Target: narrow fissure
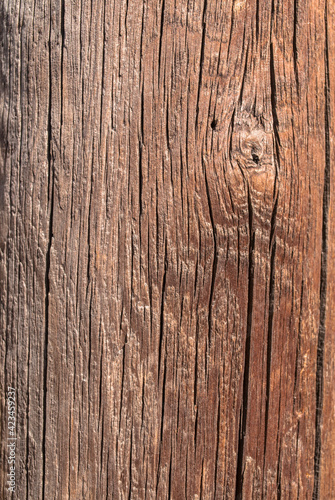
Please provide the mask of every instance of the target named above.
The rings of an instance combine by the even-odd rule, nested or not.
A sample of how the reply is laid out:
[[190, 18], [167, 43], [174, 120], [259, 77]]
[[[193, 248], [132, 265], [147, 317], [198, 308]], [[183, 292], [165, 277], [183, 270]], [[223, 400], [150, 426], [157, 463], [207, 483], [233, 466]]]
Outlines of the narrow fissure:
[[323, 389], [324, 353], [326, 318], [327, 288], [327, 271], [328, 249], [329, 208], [330, 198], [330, 96], [329, 63], [328, 43], [327, 45], [328, 37], [327, 0], [325, 6], [325, 166], [324, 179], [323, 202], [322, 237], [321, 269], [320, 286], [320, 315], [318, 339], [317, 354], [316, 383], [316, 407], [315, 430], [314, 476], [313, 500], [319, 500], [320, 496], [320, 483], [321, 477], [320, 466], [322, 437], [322, 433]]
[[266, 458], [266, 454], [268, 431], [269, 410], [270, 396], [271, 367], [272, 340], [273, 326], [274, 307], [275, 283], [275, 266], [276, 244], [274, 241], [271, 252], [270, 277], [269, 300], [269, 309], [268, 328], [267, 351], [267, 364], [266, 387], [266, 398], [265, 421], [265, 429], [264, 452], [264, 463]]
[[48, 182], [48, 200], [50, 208], [49, 211], [49, 225], [48, 246], [46, 256], [45, 287], [45, 330], [44, 353], [43, 386], [43, 427], [42, 450], [43, 457], [42, 478], [42, 498], [45, 499], [46, 491], [45, 492], [46, 460], [46, 428], [47, 406], [47, 389], [48, 367], [48, 353], [49, 319], [49, 315], [50, 271], [51, 249], [53, 233], [53, 215], [54, 193], [54, 181], [52, 171], [52, 156], [51, 143], [52, 135], [51, 114], [52, 92], [51, 52], [51, 8], [50, 11], [50, 21], [49, 44], [49, 97], [48, 120], [47, 149], [47, 156], [49, 169]]
[[206, 38], [206, 20], [207, 4], [207, 0], [205, 0], [204, 3], [203, 13], [202, 20], [202, 38], [201, 45], [200, 58], [200, 62], [199, 79], [198, 84], [197, 101], [196, 112], [195, 127], [197, 130], [198, 126], [199, 104], [200, 100], [200, 93], [202, 80], [202, 76], [204, 61], [205, 40]]
[[208, 310], [208, 326], [209, 330], [208, 334], [209, 340], [209, 348], [211, 344], [213, 325], [212, 315], [213, 299], [215, 284], [217, 269], [217, 248], [216, 231], [212, 206], [206, 172], [205, 170], [205, 178], [206, 190], [208, 201], [209, 211], [212, 228], [213, 236], [214, 247], [213, 251], [214, 255], [213, 257], [212, 274], [210, 294]]
[[277, 113], [277, 105], [276, 84], [275, 75], [274, 62], [273, 45], [271, 41], [270, 46], [270, 73], [271, 95], [271, 102], [273, 122], [273, 131], [275, 139], [276, 158], [279, 166], [280, 162], [280, 156], [279, 151], [280, 141], [278, 129], [279, 127], [279, 123]]
[[165, 240], [165, 247], [164, 266], [164, 270], [162, 287], [161, 298], [160, 323], [160, 334], [159, 341], [158, 364], [158, 368], [157, 366], [158, 374], [158, 382], [160, 378], [160, 370], [162, 354], [163, 339], [164, 333], [164, 313], [165, 291], [166, 285], [167, 263], [167, 240]]
[[249, 225], [250, 238], [249, 243], [249, 259], [248, 282], [248, 293], [247, 316], [247, 327], [245, 351], [244, 371], [243, 380], [242, 409], [240, 419], [239, 438], [237, 458], [236, 483], [236, 491], [235, 496], [236, 500], [240, 500], [242, 497], [243, 483], [243, 460], [244, 456], [245, 440], [247, 421], [247, 414], [249, 395], [249, 382], [250, 360], [251, 333], [252, 329], [253, 293], [254, 295], [254, 259], [255, 237], [255, 233], [253, 230], [253, 212], [249, 188], [248, 191]]

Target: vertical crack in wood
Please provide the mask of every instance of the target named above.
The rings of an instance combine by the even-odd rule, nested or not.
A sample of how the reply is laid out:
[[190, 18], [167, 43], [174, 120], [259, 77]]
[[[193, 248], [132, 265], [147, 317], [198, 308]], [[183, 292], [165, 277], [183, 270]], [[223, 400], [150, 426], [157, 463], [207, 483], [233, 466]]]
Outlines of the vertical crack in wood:
[[28, 388], [27, 393], [27, 425], [26, 448], [26, 464], [25, 462], [26, 470], [26, 498], [29, 499], [29, 469], [30, 449], [29, 443], [30, 425], [30, 421], [29, 417], [30, 411], [30, 393], [29, 389], [30, 385], [30, 367], [31, 363], [30, 356], [30, 351], [31, 347], [30, 344], [31, 338], [28, 334], [28, 350], [27, 357], [28, 361], [27, 370], [27, 384]]
[[276, 159], [279, 167], [280, 163], [280, 155], [279, 153], [280, 141], [278, 129], [279, 121], [278, 123], [277, 108], [276, 83], [275, 78], [274, 59], [273, 48], [273, 44], [271, 41], [270, 46], [270, 73], [271, 95], [271, 102], [273, 122], [273, 131], [275, 139]]
[[277, 476], [276, 480], [277, 488], [277, 500], [281, 500], [282, 499], [282, 495], [281, 478], [281, 470], [280, 466], [281, 462], [281, 446], [279, 445], [278, 453], [277, 470]]
[[[197, 392], [198, 370], [198, 353], [199, 331], [199, 318], [197, 318], [196, 322], [195, 343], [195, 352], [194, 371], [194, 375], [193, 396], [193, 404], [195, 408], [197, 404]], [[194, 444], [195, 450], [196, 448], [196, 433], [197, 419], [195, 422]]]
[[[94, 142], [93, 140], [92, 148], [92, 152], [90, 188], [89, 203], [88, 219], [87, 240], [88, 257], [87, 262], [87, 276], [86, 295], [90, 294], [88, 316], [88, 324], [89, 346], [88, 361], [87, 365], [88, 373], [88, 381], [91, 380], [91, 365], [92, 343], [92, 315], [93, 289], [89, 287], [91, 279], [91, 216], [93, 195], [94, 177]], [[88, 382], [88, 390], [89, 392], [90, 383]]]
[[218, 378], [218, 404], [217, 419], [216, 440], [216, 451], [215, 462], [214, 483], [214, 499], [216, 498], [217, 486], [217, 476], [219, 459], [220, 431], [220, 418], [221, 408], [220, 387], [220, 381]]
[[198, 87], [197, 98], [196, 111], [195, 126], [196, 131], [198, 127], [199, 106], [200, 98], [200, 93], [202, 80], [202, 76], [204, 61], [205, 40], [206, 38], [206, 20], [207, 4], [207, 0], [205, 0], [204, 3], [203, 13], [202, 20], [202, 39], [201, 44], [200, 61], [199, 66], [200, 64], [199, 75]]
[[202, 460], [201, 474], [200, 489], [200, 499], [203, 499], [204, 498], [203, 493], [203, 485], [204, 469], [204, 457]]
[[298, 14], [298, 0], [294, 0], [294, 13], [293, 34], [293, 56], [294, 72], [295, 76], [296, 84], [297, 95], [299, 96], [299, 80], [298, 65], [297, 63], [298, 59], [297, 40], [297, 36]]
[[[267, 341], [267, 363], [266, 386], [266, 397], [265, 420], [264, 445], [263, 469], [265, 474], [266, 451], [267, 447], [268, 429], [269, 413], [271, 378], [271, 363], [272, 345], [273, 323], [275, 296], [275, 261], [276, 251], [275, 230], [278, 205], [278, 190], [277, 192], [272, 212], [269, 245], [269, 251], [271, 251], [270, 264], [270, 275], [269, 298], [268, 336]], [[274, 191], [276, 192], [276, 187], [274, 187]], [[277, 177], [275, 180], [275, 185], [276, 183]]]
[[277, 176], [275, 180], [274, 193], [275, 200], [274, 204], [271, 219], [271, 225], [269, 243], [269, 251], [274, 248], [273, 247], [274, 243], [276, 222], [278, 207], [278, 191], [276, 186], [277, 180]]
[[123, 395], [124, 386], [125, 372], [125, 350], [126, 344], [124, 344], [122, 350], [123, 350], [122, 363], [122, 374], [120, 388], [120, 401], [119, 420], [119, 427], [118, 431], [120, 437], [121, 434], [121, 423], [122, 415]]
[[256, 17], [255, 15], [256, 23], [256, 41], [258, 44], [259, 36], [259, 25], [260, 21], [259, 16], [259, 0], [256, 0]]
[[162, 443], [163, 439], [164, 414], [165, 400], [166, 378], [166, 367], [167, 361], [165, 355], [164, 362], [164, 371], [163, 376], [162, 393], [161, 414], [160, 432], [159, 451], [158, 463], [157, 467], [156, 488], [156, 498], [160, 498], [158, 496], [159, 481], [160, 477], [161, 465]]
[[61, 24], [61, 51], [60, 70], [61, 74], [60, 75], [60, 130], [62, 133], [63, 117], [63, 71], [64, 57], [65, 35], [65, 0], [61, 0], [60, 10]]
[[316, 382], [316, 406], [315, 429], [314, 479], [313, 500], [319, 500], [320, 496], [320, 484], [321, 476], [320, 466], [322, 437], [321, 433], [323, 404], [323, 386], [324, 364], [325, 329], [326, 317], [327, 293], [327, 270], [328, 248], [329, 211], [330, 205], [330, 89], [329, 66], [328, 37], [327, 0], [325, 3], [325, 88], [325, 162], [322, 217], [322, 242], [320, 284], [320, 314], [318, 338], [317, 353]]
[[131, 496], [132, 488], [132, 463], [133, 443], [133, 421], [131, 424], [130, 447], [129, 445], [129, 483], [128, 496], [128, 500], [131, 500], [132, 494]]
[[[100, 111], [100, 125], [99, 138], [100, 136], [99, 142], [101, 149], [102, 147], [102, 136], [103, 114], [103, 105], [105, 85], [105, 63], [106, 41], [106, 9], [105, 2], [103, 2], [103, 40], [102, 55], [101, 72], [102, 70], [101, 79], [101, 88]], [[107, 147], [106, 149], [106, 155], [107, 153]]]
[[167, 371], [166, 367], [167, 361], [165, 355], [164, 364], [164, 372], [163, 376], [162, 393], [162, 403], [161, 416], [160, 435], [160, 448], [162, 445], [163, 440], [164, 424], [165, 407], [166, 387], [166, 371]]
[[163, 33], [164, 25], [165, 5], [165, 0], [162, 0], [161, 15], [160, 31], [159, 48], [158, 67], [158, 82], [160, 81], [161, 61], [162, 47]]
[[[19, 155], [18, 180], [20, 180], [20, 173], [23, 163], [24, 137], [24, 127], [25, 123], [24, 118], [25, 77], [24, 68], [24, 52], [25, 46], [23, 38], [24, 14], [23, 12], [22, 17], [19, 21], [19, 57], [20, 61], [19, 66], [19, 75], [18, 79], [19, 83], [20, 123], [18, 145], [19, 143]], [[31, 363], [30, 356], [30, 348], [31, 350], [30, 342], [31, 338], [28, 334], [27, 359], [27, 392], [26, 415], [26, 451], [25, 449], [26, 455], [25, 466], [26, 470], [25, 485], [27, 499], [29, 494], [29, 477], [31, 474], [29, 470], [30, 450], [29, 442], [30, 442], [29, 436], [31, 431], [31, 427], [29, 415], [30, 415], [30, 407], [31, 403], [30, 398], [30, 379], [31, 375], [30, 370]], [[27, 59], [27, 67], [30, 67], [30, 61], [29, 52], [28, 50]], [[21, 282], [21, 274], [19, 266], [18, 277], [18, 281]], [[6, 25], [1, 27], [6, 34]], [[6, 153], [3, 165], [6, 165]], [[17, 369], [17, 380], [19, 380], [18, 371]], [[1, 76], [3, 76], [5, 72], [1, 72]], [[7, 17], [6, 21], [9, 22], [9, 17]], [[2, 15], [5, 15], [5, 12], [1, 12]], [[0, 60], [2, 63], [3, 59]]]
[[[270, 276], [269, 299], [269, 309], [268, 328], [267, 351], [267, 363], [266, 386], [266, 398], [265, 421], [265, 428], [264, 451], [264, 464], [265, 466], [268, 431], [269, 409], [270, 396], [271, 368], [272, 339], [273, 329], [274, 303], [275, 287], [275, 264], [276, 246], [276, 242], [274, 242], [271, 251]], [[271, 227], [272, 231], [272, 226], [274, 222], [272, 222]]]
[[[249, 39], [245, 51], [245, 58], [243, 71], [241, 80], [241, 84], [239, 96], [238, 101], [240, 107], [242, 106], [243, 98], [243, 94], [245, 82], [247, 75], [248, 62], [249, 48]], [[243, 41], [242, 46], [244, 47], [245, 30], [244, 29], [243, 37]]]
[[[141, 91], [141, 112], [140, 110], [141, 116], [141, 138], [139, 141], [139, 173], [138, 171], [139, 177], [139, 216], [141, 222], [141, 217], [143, 209], [142, 199], [143, 185], [143, 160], [142, 151], [143, 147], [144, 125], [144, 89], [142, 84]], [[141, 231], [139, 233], [141, 236]]]
[[52, 98], [52, 82], [51, 59], [51, 36], [52, 26], [51, 3], [50, 6], [50, 19], [49, 42], [49, 91], [48, 114], [47, 147], [47, 155], [49, 172], [48, 173], [48, 194], [49, 216], [49, 227], [48, 244], [46, 256], [45, 285], [45, 329], [44, 352], [43, 383], [43, 426], [42, 449], [43, 458], [42, 475], [42, 499], [46, 499], [46, 481], [46, 428], [47, 406], [47, 389], [48, 367], [49, 313], [50, 274], [50, 266], [53, 224], [54, 185], [54, 179], [52, 171], [52, 152], [51, 148], [52, 132], [52, 127], [51, 122], [52, 118], [51, 114]]
[[[210, 196], [208, 183], [206, 169], [205, 172], [205, 176], [206, 192], [207, 194], [209, 211], [212, 228], [213, 236], [213, 241], [214, 245], [213, 252], [214, 256], [213, 257], [212, 274], [210, 294], [209, 300], [208, 311], [208, 344], [210, 349], [211, 344], [213, 325], [212, 311], [214, 290], [217, 270], [217, 247], [216, 230], [214, 220], [213, 210], [211, 201]], [[207, 355], [206, 358], [207, 361]]]
[[172, 489], [172, 457], [173, 443], [172, 436], [171, 434], [170, 451], [169, 467], [168, 484], [168, 499], [170, 499], [174, 497], [171, 495]]
[[167, 254], [167, 240], [165, 240], [165, 244], [164, 267], [164, 272], [163, 277], [161, 297], [160, 318], [160, 332], [159, 341], [158, 364], [157, 370], [158, 374], [158, 383], [160, 379], [160, 370], [162, 354], [162, 350], [164, 331], [164, 307], [165, 301], [166, 281], [167, 267], [168, 263]]
[[252, 328], [253, 297], [254, 291], [254, 267], [255, 233], [253, 229], [253, 211], [249, 186], [248, 187], [248, 200], [249, 222], [249, 258], [248, 281], [248, 292], [247, 315], [247, 326], [245, 350], [244, 370], [243, 379], [242, 408], [242, 413], [240, 417], [239, 432], [239, 438], [237, 458], [236, 481], [236, 492], [235, 496], [236, 500], [240, 500], [242, 497], [243, 485], [243, 464], [245, 443], [245, 439], [247, 424], [247, 420], [249, 383], [251, 334]]

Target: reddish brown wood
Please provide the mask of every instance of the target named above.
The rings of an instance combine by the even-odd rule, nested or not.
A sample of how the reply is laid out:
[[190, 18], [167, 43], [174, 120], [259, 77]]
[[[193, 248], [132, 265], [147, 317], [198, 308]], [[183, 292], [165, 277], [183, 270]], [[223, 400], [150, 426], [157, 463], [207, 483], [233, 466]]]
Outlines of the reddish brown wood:
[[230, 0], [226, 2], [151, 0], [146, 1], [4, 0], [1, 7], [1, 118], [0, 241], [1, 263], [1, 448], [2, 452], [1, 497], [7, 498], [7, 386], [17, 389], [16, 498], [53, 499], [323, 499], [334, 498], [335, 435], [334, 426], [334, 289], [335, 270], [334, 185], [334, 2], [327, 0], [272, 2], [264, 0]]

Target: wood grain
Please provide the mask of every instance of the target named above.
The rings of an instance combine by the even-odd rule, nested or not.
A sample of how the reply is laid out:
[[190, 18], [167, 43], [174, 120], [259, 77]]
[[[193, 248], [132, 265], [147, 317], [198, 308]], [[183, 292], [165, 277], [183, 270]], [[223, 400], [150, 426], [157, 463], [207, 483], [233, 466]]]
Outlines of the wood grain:
[[1, 301], [1, 497], [7, 498], [6, 386], [17, 388], [16, 498], [51, 499], [335, 499], [334, 362], [334, 286], [335, 274], [334, 151], [335, 3], [331, 0], [291, 1], [230, 0], [226, 2], [153, 0], [134, 1], [4, 0], [0, 8], [1, 112], [0, 133], [1, 155], [0, 203]]

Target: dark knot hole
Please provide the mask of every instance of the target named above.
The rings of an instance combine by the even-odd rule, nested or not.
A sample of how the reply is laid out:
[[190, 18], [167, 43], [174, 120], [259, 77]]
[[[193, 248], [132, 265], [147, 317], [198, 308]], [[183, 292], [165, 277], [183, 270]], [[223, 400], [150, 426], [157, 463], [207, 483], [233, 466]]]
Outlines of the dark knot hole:
[[211, 127], [214, 131], [216, 128], [217, 124], [217, 120], [215, 119], [214, 118], [211, 124]]
[[254, 163], [259, 164], [260, 159], [258, 155], [254, 153], [252, 153], [252, 159]]

